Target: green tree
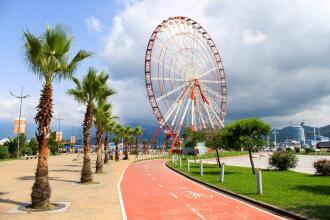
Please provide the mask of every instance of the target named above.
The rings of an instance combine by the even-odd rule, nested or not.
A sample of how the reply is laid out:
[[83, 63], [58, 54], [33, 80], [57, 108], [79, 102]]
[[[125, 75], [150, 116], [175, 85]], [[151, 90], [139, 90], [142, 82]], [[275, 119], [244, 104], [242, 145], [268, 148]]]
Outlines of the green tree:
[[31, 138], [28, 144], [32, 151], [32, 154], [35, 155], [37, 154], [38, 150], [38, 142], [36, 138], [32, 138], [32, 140]]
[[[18, 138], [16, 137], [14, 138], [8, 138], [8, 140], [3, 144], [8, 147], [8, 150], [11, 158], [13, 158], [17, 157], [17, 152]], [[25, 146], [26, 142], [26, 138], [25, 134], [20, 134], [19, 138], [20, 142], [20, 148], [22, 148]], [[24, 152], [20, 149], [20, 153]], [[26, 147], [25, 150], [27, 150]], [[20, 155], [22, 155], [21, 153]]]
[[109, 155], [110, 151], [109, 146], [109, 134], [111, 134], [113, 132], [115, 124], [114, 119], [118, 117], [115, 116], [111, 116], [107, 118], [107, 121], [105, 127], [105, 132], [104, 147], [105, 155], [104, 159], [104, 163], [108, 163], [109, 159]]
[[143, 146], [143, 149], [145, 149], [147, 144], [148, 144], [148, 140], [144, 139], [142, 142]]
[[220, 134], [220, 137], [224, 145], [228, 148], [235, 149], [246, 148], [248, 149], [251, 166], [253, 174], [255, 174], [255, 169], [252, 157], [252, 151], [255, 150], [260, 149], [265, 143], [264, 137], [268, 135], [270, 131], [271, 126], [259, 119], [255, 118], [250, 118], [244, 119], [234, 121], [226, 126]]
[[138, 152], [138, 147], [141, 137], [143, 134], [143, 130], [141, 126], [137, 126], [136, 129], [135, 127], [133, 133], [135, 137], [135, 153], [137, 156]]
[[8, 138], [8, 139], [4, 144], [4, 146], [7, 146], [9, 152], [10, 158], [14, 158], [17, 157], [17, 142], [16, 138]]
[[221, 163], [219, 151], [219, 148], [224, 148], [224, 145], [221, 136], [221, 130], [219, 129], [208, 128], [203, 130], [205, 142], [206, 147], [214, 149], [216, 153], [217, 157], [217, 163], [220, 170], [221, 168]]
[[110, 103], [105, 103], [107, 102], [103, 99], [102, 99], [98, 101], [97, 106], [95, 109], [94, 120], [94, 121], [96, 128], [96, 151], [97, 155], [96, 166], [96, 173], [101, 173], [103, 169], [102, 151], [103, 139], [103, 131], [107, 124], [109, 116], [110, 118], [111, 116], [111, 109], [112, 107]]
[[122, 159], [127, 160], [129, 159], [128, 155], [129, 141], [130, 137], [132, 136], [133, 132], [132, 128], [128, 125], [128, 126], [123, 128], [122, 132], [124, 140], [124, 158]]
[[51, 131], [50, 136], [48, 140], [48, 144], [51, 156], [52, 155], [58, 155], [59, 153], [59, 148], [63, 148], [63, 143], [58, 143], [58, 141], [56, 141], [56, 132], [52, 132]]
[[120, 124], [116, 124], [114, 128], [114, 134], [113, 141], [115, 144], [115, 161], [119, 161], [119, 148], [118, 146], [121, 139], [123, 135], [123, 128]]
[[52, 117], [53, 107], [52, 99], [53, 95], [53, 89], [52, 84], [54, 80], [60, 81], [60, 80], [72, 77], [79, 63], [83, 60], [91, 55], [92, 53], [80, 50], [69, 63], [69, 58], [70, 50], [73, 39], [69, 28], [59, 24], [52, 28], [47, 25], [44, 33], [38, 37], [28, 31], [24, 32], [24, 37], [25, 59], [27, 64], [33, 72], [43, 80], [43, 85], [35, 119], [37, 126], [37, 134], [36, 134], [39, 145], [39, 152], [37, 168], [35, 176], [35, 182], [32, 188], [32, 192], [31, 196], [32, 202], [31, 208], [37, 208], [48, 209], [50, 205], [51, 188], [50, 187], [48, 175], [48, 140], [50, 133], [50, 125]]
[[89, 68], [88, 72], [83, 78], [81, 82], [76, 78], [72, 78], [75, 85], [75, 89], [68, 90], [68, 94], [73, 96], [76, 101], [81, 104], [86, 105], [86, 109], [84, 117], [83, 128], [84, 157], [83, 167], [81, 173], [81, 182], [83, 183], [92, 182], [93, 180], [91, 165], [90, 149], [91, 129], [93, 125], [94, 110], [95, 106], [95, 102], [100, 99], [107, 97], [115, 93], [114, 91], [105, 86], [107, 82], [108, 78], [104, 71], [97, 74], [97, 70], [93, 68]]
[[8, 150], [8, 146], [2, 145], [0, 145], [0, 159], [5, 159], [10, 158], [10, 154]]

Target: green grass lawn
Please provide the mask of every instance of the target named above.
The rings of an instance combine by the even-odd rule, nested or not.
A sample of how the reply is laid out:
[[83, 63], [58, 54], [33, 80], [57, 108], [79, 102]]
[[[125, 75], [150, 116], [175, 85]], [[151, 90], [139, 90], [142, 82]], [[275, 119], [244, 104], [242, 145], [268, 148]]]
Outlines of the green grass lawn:
[[[226, 157], [237, 156], [244, 155], [248, 154], [248, 151], [221, 151], [223, 152], [219, 152], [220, 159], [221, 161], [221, 157]], [[202, 159], [215, 158], [216, 156], [216, 152], [212, 152], [214, 153], [208, 153], [203, 155], [197, 156], [196, 155], [196, 159]], [[193, 159], [193, 156], [191, 156], [192, 159]], [[187, 156], [189, 157], [191, 157], [189, 156]]]
[[4, 159], [0, 159], [0, 162], [12, 160], [16, 160], [18, 158], [8, 158]]
[[[181, 170], [178, 166], [174, 167], [194, 177], [211, 184], [231, 191], [278, 207], [315, 219], [330, 219], [330, 177], [324, 177], [299, 173], [291, 171], [276, 171], [262, 170], [263, 187], [263, 195], [257, 195], [256, 177], [252, 173], [250, 168], [230, 166], [225, 166], [225, 179], [224, 183], [220, 183], [219, 179], [220, 175], [219, 168], [215, 165], [203, 164], [204, 175], [202, 178], [199, 174], [199, 164], [191, 163], [190, 165], [191, 169], [189, 173], [187, 171], [186, 161], [183, 161]], [[174, 165], [170, 162], [170, 166]]]
[[330, 152], [325, 151], [321, 151], [316, 153], [314, 152], [310, 152], [308, 153], [302, 152], [296, 154], [300, 155], [307, 155], [316, 156], [314, 155], [323, 156], [330, 156]]

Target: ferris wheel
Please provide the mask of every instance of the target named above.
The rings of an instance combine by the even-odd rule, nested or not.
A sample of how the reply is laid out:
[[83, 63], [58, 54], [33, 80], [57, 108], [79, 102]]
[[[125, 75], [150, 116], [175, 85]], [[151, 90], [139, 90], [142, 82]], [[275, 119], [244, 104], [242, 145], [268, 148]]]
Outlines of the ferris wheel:
[[204, 28], [195, 21], [189, 18], [181, 16], [168, 18], [158, 25], [152, 34], [147, 47], [145, 58], [145, 76], [146, 88], [149, 100], [153, 113], [157, 120], [159, 127], [155, 133], [152, 142], [161, 130], [167, 131], [167, 138], [172, 137], [173, 141], [170, 151], [171, 152], [176, 143], [178, 137], [182, 128], [189, 127], [193, 130], [200, 130], [207, 127], [218, 128], [223, 127], [226, 113], [227, 95], [226, 78], [222, 61], [219, 53], [213, 41]]

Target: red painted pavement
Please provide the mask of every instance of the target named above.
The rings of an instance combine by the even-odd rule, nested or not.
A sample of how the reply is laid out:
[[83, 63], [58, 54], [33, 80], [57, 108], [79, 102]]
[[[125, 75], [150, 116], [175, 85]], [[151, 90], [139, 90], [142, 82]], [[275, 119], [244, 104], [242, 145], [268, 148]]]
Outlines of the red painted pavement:
[[151, 160], [149, 161], [141, 162], [130, 165], [125, 172], [120, 187], [126, 214], [128, 220], [144, 220], [153, 219], [157, 220], [164, 219], [178, 219], [183, 220], [187, 219], [191, 220], [195, 219], [201, 220], [210, 219], [251, 219], [255, 220], [260, 219], [266, 220], [271, 219], [281, 219], [271, 214], [216, 192], [194, 183], [174, 172], [165, 166], [165, 161], [161, 160]]

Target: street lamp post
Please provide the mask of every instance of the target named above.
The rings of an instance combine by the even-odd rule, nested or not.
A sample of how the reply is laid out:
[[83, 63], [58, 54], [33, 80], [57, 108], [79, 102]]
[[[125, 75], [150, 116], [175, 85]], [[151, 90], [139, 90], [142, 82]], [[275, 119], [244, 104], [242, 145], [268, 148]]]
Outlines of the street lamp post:
[[27, 98], [28, 97], [30, 96], [28, 95], [24, 95], [23, 97], [23, 87], [21, 87], [21, 92], [20, 96], [15, 95], [13, 92], [9, 91], [9, 92], [12, 96], [17, 98], [20, 99], [20, 103], [19, 118], [18, 130], [17, 139], [17, 158], [19, 158], [19, 153], [20, 141], [20, 137], [21, 121], [22, 107], [22, 103], [23, 99]]
[[[61, 114], [60, 113], [58, 118], [54, 117], [53, 118], [58, 121], [58, 123], [59, 131], [57, 132], [61, 132], [61, 121], [65, 119], [61, 118]], [[61, 140], [56, 141], [58, 142], [58, 154], [59, 152], [59, 141]], [[60, 136], [60, 133], [59, 134]]]
[[275, 147], [276, 149], [277, 141], [277, 135], [278, 133], [275, 128], [273, 132], [272, 132], [274, 135], [274, 141]]

